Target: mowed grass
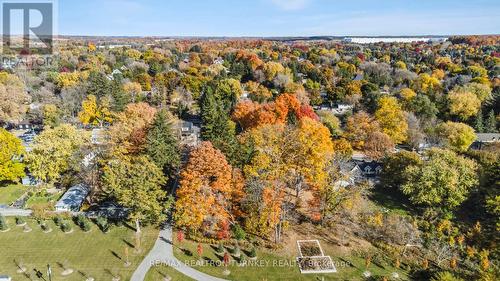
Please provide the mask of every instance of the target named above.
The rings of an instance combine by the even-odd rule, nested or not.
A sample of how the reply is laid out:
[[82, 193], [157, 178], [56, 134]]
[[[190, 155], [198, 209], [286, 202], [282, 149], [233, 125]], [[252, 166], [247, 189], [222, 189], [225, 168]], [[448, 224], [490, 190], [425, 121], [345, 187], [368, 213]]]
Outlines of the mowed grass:
[[51, 205], [55, 205], [55, 204], [63, 194], [64, 193], [60, 192], [52, 194], [44, 192], [40, 193], [38, 193], [31, 196], [26, 202], [26, 208], [31, 208], [36, 205], [51, 203]]
[[[11, 276], [13, 280], [30, 280], [25, 276], [16, 272], [17, 268], [14, 261], [22, 261], [29, 272], [33, 274], [35, 268], [46, 274], [47, 263], [51, 265], [54, 278], [51, 280], [64, 280], [71, 281], [84, 280], [83, 273], [97, 280], [112, 280], [112, 274], [119, 274], [122, 280], [128, 280], [135, 269], [152, 247], [159, 231], [152, 227], [143, 228], [141, 242], [142, 251], [137, 254], [133, 247], [135, 231], [126, 226], [113, 226], [107, 234], [102, 233], [96, 225], [92, 224], [92, 229], [89, 233], [85, 233], [72, 223], [73, 232], [68, 234], [63, 233], [52, 221], [48, 223], [54, 231], [45, 234], [34, 220], [27, 220], [28, 224], [33, 230], [28, 233], [23, 233], [23, 227], [15, 226], [14, 218], [7, 218], [11, 230], [0, 234], [0, 274], [6, 274]], [[60, 265], [66, 262], [75, 272], [68, 276], [60, 276], [63, 270]], [[130, 266], [125, 266], [125, 247], [128, 247]]]
[[[241, 266], [236, 263], [234, 258], [230, 258], [232, 262], [228, 267], [231, 273], [227, 276], [223, 275], [224, 266], [213, 266], [214, 262], [219, 262], [223, 260], [223, 255], [216, 254], [212, 246], [203, 244], [203, 258], [206, 262], [201, 265], [195, 265], [198, 258], [196, 250], [198, 244], [191, 241], [183, 241], [180, 246], [175, 240], [174, 252], [175, 256], [182, 262], [188, 263], [194, 268], [205, 273], [225, 279], [243, 281], [256, 281], [267, 280], [272, 281], [305, 280], [366, 280], [362, 273], [366, 271], [365, 264], [365, 259], [357, 257], [339, 257], [330, 252], [326, 251], [325, 255], [330, 255], [337, 269], [337, 273], [317, 274], [301, 274], [298, 267], [295, 262], [296, 257], [292, 256], [288, 257], [278, 256], [270, 252], [264, 251], [257, 251], [257, 261], [250, 261], [246, 255], [244, 249], [241, 254], [242, 259], [247, 262], [247, 266]], [[368, 269], [372, 276], [387, 277], [391, 281], [391, 274], [396, 271], [399, 275], [399, 280], [407, 280], [405, 272], [401, 270], [388, 266], [382, 267], [372, 263]], [[192, 255], [187, 254], [187, 249]]]
[[168, 277], [170, 277], [172, 281], [192, 281], [195, 279], [192, 279], [175, 270], [175, 269], [169, 266], [165, 266], [161, 265], [160, 266], [156, 266], [151, 268], [146, 276], [145, 281], [161, 281]]
[[22, 195], [27, 191], [28, 187], [21, 185], [17, 185], [13, 184], [15, 185], [0, 186], [0, 205], [9, 205], [19, 198]]

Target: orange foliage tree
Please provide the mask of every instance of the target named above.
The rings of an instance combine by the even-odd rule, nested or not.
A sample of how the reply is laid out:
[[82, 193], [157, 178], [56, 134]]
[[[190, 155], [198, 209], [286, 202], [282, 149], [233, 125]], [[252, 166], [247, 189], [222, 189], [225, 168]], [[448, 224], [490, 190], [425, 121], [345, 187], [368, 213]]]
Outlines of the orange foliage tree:
[[210, 142], [204, 142], [190, 153], [188, 163], [182, 171], [180, 177], [180, 186], [177, 192], [176, 210], [174, 216], [178, 227], [184, 227], [195, 231], [203, 229], [214, 234], [218, 231], [221, 225], [228, 221], [235, 222], [235, 212], [236, 206], [243, 193], [243, 187], [242, 178], [237, 175], [234, 178], [232, 168], [228, 163], [224, 155], [218, 150], [214, 148]]

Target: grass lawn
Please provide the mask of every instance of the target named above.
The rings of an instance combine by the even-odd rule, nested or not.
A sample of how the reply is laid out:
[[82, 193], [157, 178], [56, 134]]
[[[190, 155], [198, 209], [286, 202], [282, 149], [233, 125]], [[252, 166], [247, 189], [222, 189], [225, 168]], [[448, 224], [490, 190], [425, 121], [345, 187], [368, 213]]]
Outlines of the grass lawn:
[[380, 207], [386, 209], [388, 212], [405, 216], [409, 215], [412, 211], [411, 205], [407, 198], [401, 194], [388, 188], [384, 188], [383, 186], [379, 185], [373, 188], [371, 193], [369, 197], [376, 204]]
[[[72, 223], [73, 233], [64, 234], [52, 221], [48, 222], [53, 231], [49, 233], [44, 233], [34, 220], [28, 220], [28, 224], [33, 230], [27, 233], [23, 233], [23, 227], [15, 226], [14, 218], [7, 218], [11, 230], [0, 234], [0, 274], [8, 274], [15, 280], [30, 280], [18, 272], [14, 260], [22, 261], [29, 272], [33, 274], [35, 268], [41, 271], [46, 275], [46, 267], [48, 263], [52, 266], [53, 280], [65, 280], [69, 281], [86, 280], [82, 276], [83, 272], [97, 280], [112, 280], [111, 272], [116, 272], [126, 281], [154, 244], [159, 231], [151, 227], [143, 228], [141, 243], [143, 251], [136, 253], [133, 248], [135, 231], [125, 226], [119, 227], [113, 226], [107, 234], [102, 233], [96, 225], [92, 224], [92, 229], [89, 233], [85, 233]], [[61, 276], [63, 269], [59, 264], [66, 262], [75, 272], [65, 277]], [[129, 259], [131, 263], [130, 267], [125, 267], [124, 255], [125, 247], [129, 247]]]
[[28, 188], [24, 186], [19, 184], [20, 185], [13, 185], [1, 186], [0, 189], [0, 205], [9, 205], [19, 198]]
[[167, 266], [156, 266], [158, 267], [153, 267], [151, 268], [146, 276], [145, 281], [162, 281], [166, 276], [170, 277], [172, 281], [191, 281], [195, 280], [188, 277], [177, 271], [171, 267]]
[[26, 203], [25, 207], [29, 209], [30, 208], [35, 205], [49, 203], [49, 202], [55, 204], [60, 197], [61, 197], [63, 193], [61, 192], [51, 194], [44, 192], [40, 193], [37, 193], [30, 197], [26, 202]]
[[[200, 271], [222, 278], [241, 281], [248, 280], [256, 281], [265, 280], [365, 280], [362, 275], [365, 270], [365, 259], [357, 257], [339, 257], [325, 249], [325, 255], [330, 255], [337, 269], [337, 273], [319, 274], [301, 274], [293, 256], [287, 257], [277, 256], [271, 252], [257, 251], [258, 260], [254, 261], [249, 261], [242, 250], [242, 259], [248, 261], [247, 266], [238, 266], [235, 262], [227, 267], [231, 273], [228, 277], [222, 274], [224, 268], [206, 264], [193, 267]], [[196, 253], [197, 243], [190, 241], [183, 241], [180, 249], [175, 240], [174, 252], [175, 256], [182, 262], [195, 263], [198, 258]], [[400, 276], [400, 280], [406, 280], [406, 274], [402, 271], [386, 265], [385, 268], [372, 263], [368, 270], [374, 276], [386, 276], [389, 280], [392, 272], [398, 272]], [[211, 245], [204, 245], [203, 257], [205, 261], [221, 261], [223, 257], [217, 256]], [[188, 249], [193, 255], [185, 254]]]

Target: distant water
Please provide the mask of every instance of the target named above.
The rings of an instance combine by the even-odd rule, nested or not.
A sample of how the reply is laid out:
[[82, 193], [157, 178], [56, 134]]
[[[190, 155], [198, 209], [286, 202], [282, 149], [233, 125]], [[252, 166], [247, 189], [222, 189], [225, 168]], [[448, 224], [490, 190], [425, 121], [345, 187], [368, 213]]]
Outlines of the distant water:
[[349, 42], [362, 44], [366, 44], [383, 42], [387, 43], [398, 42], [404, 43], [419, 42], [426, 42], [430, 41], [439, 42], [445, 41], [449, 38], [445, 37], [348, 37], [344, 38], [344, 42]]

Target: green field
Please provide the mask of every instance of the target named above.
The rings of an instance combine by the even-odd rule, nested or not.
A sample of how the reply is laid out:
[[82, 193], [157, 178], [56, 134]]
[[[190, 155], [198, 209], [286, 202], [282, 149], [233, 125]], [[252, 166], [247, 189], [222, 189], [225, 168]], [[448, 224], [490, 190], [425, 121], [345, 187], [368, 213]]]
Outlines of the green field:
[[195, 279], [192, 279], [180, 273], [173, 268], [168, 266], [160, 266], [156, 267], [152, 267], [146, 276], [145, 281], [162, 281], [164, 278], [169, 277], [171, 278], [171, 281], [192, 281]]
[[5, 205], [9, 205], [19, 198], [28, 188], [22, 185], [8, 185], [6, 186], [0, 186], [0, 205], [4, 204]]
[[[89, 233], [85, 233], [72, 223], [73, 233], [64, 234], [53, 222], [48, 223], [54, 231], [44, 234], [34, 220], [28, 220], [28, 224], [33, 230], [28, 233], [23, 233], [23, 227], [15, 226], [14, 219], [9, 217], [8, 222], [11, 230], [0, 234], [0, 274], [8, 274], [15, 280], [31, 280], [18, 272], [14, 260], [21, 261], [33, 276], [34, 268], [46, 273], [47, 264], [51, 265], [54, 278], [52, 280], [64, 280], [71, 281], [84, 280], [83, 273], [98, 280], [112, 280], [112, 273], [121, 275], [121, 280], [127, 280], [157, 239], [158, 232], [155, 228], [147, 227], [143, 229], [141, 243], [142, 252], [136, 253], [133, 247], [134, 241], [134, 230], [126, 226], [113, 226], [107, 235], [101, 232], [96, 225], [92, 225], [92, 229]], [[63, 270], [61, 266], [65, 263], [75, 272], [66, 277], [60, 276]], [[125, 247], [129, 247], [130, 266], [125, 266]]]
[[[222, 274], [224, 268], [210, 265], [192, 266], [198, 270], [217, 277], [233, 280], [243, 281], [247, 280], [250, 281], [271, 280], [275, 281], [296, 280], [366, 280], [362, 275], [366, 269], [364, 259], [356, 257], [338, 257], [333, 253], [326, 251], [325, 255], [330, 255], [337, 269], [337, 273], [321, 274], [301, 274], [298, 267], [295, 263], [295, 257], [281, 257], [269, 252], [257, 251], [258, 255], [258, 259], [249, 266], [239, 266], [235, 263], [227, 267], [231, 273], [227, 276]], [[190, 264], [194, 264], [198, 258], [196, 253], [197, 243], [190, 241], [182, 241], [181, 250], [178, 246], [174, 246], [174, 255], [182, 262], [187, 262]], [[379, 266], [372, 263], [368, 269], [373, 276], [386, 276], [390, 281], [390, 277], [393, 272], [398, 272], [400, 276], [399, 280], [406, 280], [406, 274], [401, 270], [397, 270], [390, 266]], [[222, 257], [217, 256], [212, 246], [204, 244], [203, 257], [205, 261], [221, 261]], [[243, 260], [248, 260], [243, 251], [242, 252]], [[192, 253], [192, 255], [186, 254], [186, 250]]]

